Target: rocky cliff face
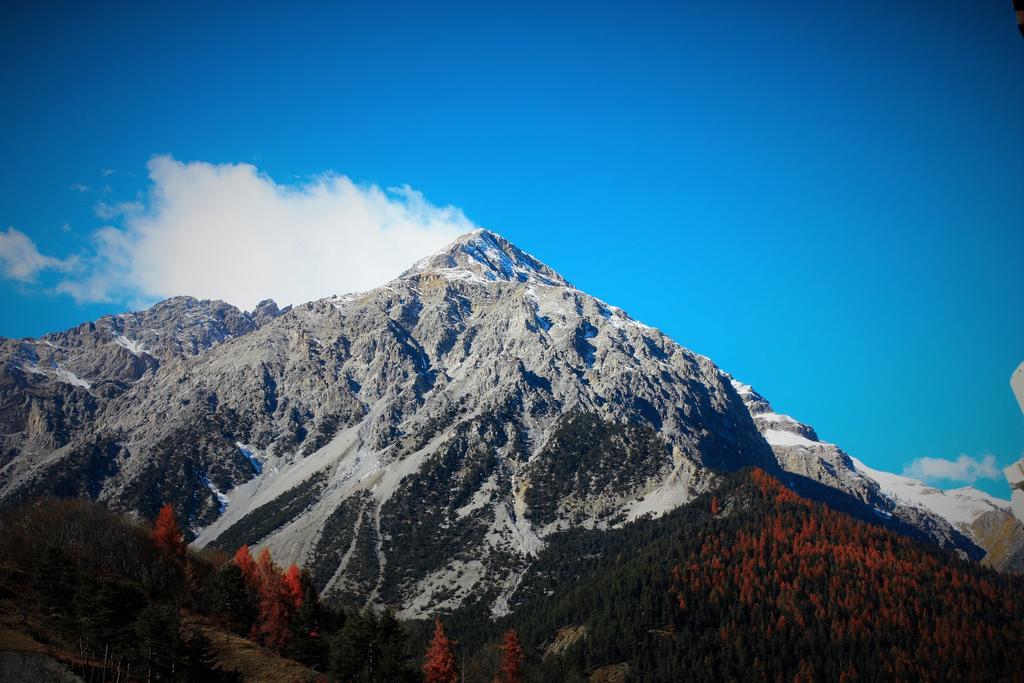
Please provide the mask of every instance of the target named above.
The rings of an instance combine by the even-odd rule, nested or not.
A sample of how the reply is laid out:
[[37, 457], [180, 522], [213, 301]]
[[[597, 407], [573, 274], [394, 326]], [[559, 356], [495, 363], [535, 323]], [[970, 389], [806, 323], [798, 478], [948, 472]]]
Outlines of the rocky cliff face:
[[92, 432], [105, 407], [147, 376], [154, 376], [162, 365], [193, 357], [220, 343], [256, 330], [258, 324], [252, 317], [223, 302], [177, 297], [160, 303], [145, 311], [101, 318], [66, 331], [46, 335], [40, 339], [0, 340], [0, 439], [4, 454], [1, 464], [6, 465], [20, 454], [29, 455], [13, 465], [15, 469], [69, 445], [74, 440]]
[[[320, 588], [348, 604], [389, 603], [411, 616], [476, 601], [497, 615], [505, 611], [519, 578], [550, 535], [570, 526], [606, 528], [672, 509], [714, 484], [714, 471], [755, 465], [777, 472], [779, 453], [761, 435], [766, 423], [713, 363], [609, 305], [574, 288], [557, 273], [494, 233], [477, 230], [380, 288], [281, 310], [268, 300], [248, 314], [220, 302], [173, 299], [140, 313], [111, 317], [42, 339], [1, 343], [0, 410], [6, 451], [0, 467], [0, 499], [6, 503], [39, 493], [84, 496], [151, 518], [163, 501], [172, 501], [201, 544], [233, 550], [242, 543], [266, 545], [280, 561], [309, 565]], [[879, 489], [834, 465], [844, 457], [823, 447], [819, 463], [783, 464], [889, 511]], [[933, 537], [952, 531], [942, 520]]]

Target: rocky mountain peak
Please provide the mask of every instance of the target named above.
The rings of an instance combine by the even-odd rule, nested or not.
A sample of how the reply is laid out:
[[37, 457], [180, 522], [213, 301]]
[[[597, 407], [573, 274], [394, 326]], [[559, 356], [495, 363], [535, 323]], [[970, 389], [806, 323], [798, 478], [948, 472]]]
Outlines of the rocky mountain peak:
[[451, 279], [477, 279], [487, 281], [523, 282], [548, 286], [571, 286], [569, 282], [555, 271], [496, 233], [483, 229], [479, 229], [463, 235], [442, 250], [417, 262], [413, 267], [403, 273], [402, 277], [413, 276], [433, 271]]
[[746, 406], [749, 412], [753, 415], [773, 412], [770, 403], [750, 385], [746, 384], [735, 379], [731, 379], [731, 384]]
[[288, 311], [292, 308], [289, 304], [284, 309], [280, 309], [277, 304], [273, 299], [264, 299], [257, 304], [253, 311], [248, 314], [257, 325], [262, 325]]

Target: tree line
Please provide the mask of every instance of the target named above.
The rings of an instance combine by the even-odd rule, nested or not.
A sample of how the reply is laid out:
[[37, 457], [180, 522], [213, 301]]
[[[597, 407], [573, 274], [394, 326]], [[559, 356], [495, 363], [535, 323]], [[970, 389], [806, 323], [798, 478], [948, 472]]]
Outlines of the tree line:
[[[282, 569], [265, 548], [256, 555], [244, 544], [231, 556], [215, 550], [198, 550], [188, 547], [172, 506], [165, 503], [151, 525], [128, 519], [97, 504], [81, 500], [45, 498], [0, 513], [0, 599], [13, 601], [26, 623], [38, 625], [29, 634], [49, 646], [54, 655], [88, 680], [203, 681], [238, 681], [242, 675], [217, 665], [218, 631], [233, 633], [309, 668], [326, 681], [425, 681], [436, 683], [462, 680], [463, 671], [456, 663], [457, 642], [448, 638], [439, 620], [431, 644], [414, 657], [410, 623], [400, 621], [393, 612], [364, 609], [343, 610], [323, 604], [309, 572], [294, 564]], [[517, 683], [521, 680], [522, 650], [515, 632], [509, 631], [501, 645], [503, 656], [493, 674], [501, 683]]]

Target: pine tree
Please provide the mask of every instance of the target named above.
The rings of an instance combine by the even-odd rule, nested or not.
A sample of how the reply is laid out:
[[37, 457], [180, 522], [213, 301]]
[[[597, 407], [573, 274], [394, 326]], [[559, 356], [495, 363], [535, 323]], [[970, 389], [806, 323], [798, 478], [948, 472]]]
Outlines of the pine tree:
[[43, 558], [33, 576], [33, 584], [44, 614], [55, 619], [62, 634], [72, 611], [72, 606], [76, 593], [78, 578], [75, 563], [57, 548], [48, 546]]
[[393, 611], [387, 610], [377, 619], [377, 639], [379, 643], [380, 658], [379, 675], [376, 680], [393, 681], [397, 683], [404, 681], [419, 683], [420, 679], [416, 672], [408, 664], [409, 655], [407, 645], [405, 632], [401, 623], [397, 618]]
[[152, 536], [153, 541], [157, 548], [164, 552], [179, 556], [184, 556], [186, 552], [186, 546], [183, 535], [174, 514], [173, 506], [169, 503], [165, 503], [161, 508], [155, 521]]
[[261, 581], [271, 576], [279, 573], [279, 571], [274, 563], [268, 548], [263, 548], [258, 557], [256, 562], [257, 574]]
[[197, 627], [193, 627], [189, 635], [182, 643], [180, 659], [180, 668], [183, 680], [191, 681], [215, 681], [230, 678], [216, 668], [216, 651], [210, 639]]
[[433, 638], [427, 651], [423, 668], [426, 683], [455, 683], [458, 677], [453, 649], [455, 643], [446, 634], [441, 619], [435, 619], [435, 630]]
[[135, 658], [142, 670], [146, 671], [146, 680], [158, 680], [172, 677], [181, 651], [180, 625], [177, 613], [173, 607], [165, 605], [151, 605], [142, 610], [134, 625], [135, 641]]
[[255, 603], [254, 594], [251, 590], [241, 568], [236, 563], [227, 563], [218, 572], [214, 579], [213, 598], [214, 612], [230, 630], [240, 635], [248, 634], [255, 620], [257, 608]]
[[[325, 670], [328, 663], [328, 647], [324, 632], [332, 626], [330, 616], [321, 605], [309, 570], [303, 570], [299, 575], [300, 588], [302, 595], [298, 608], [291, 621], [291, 637], [285, 651], [285, 655], [317, 670]], [[293, 573], [288, 571], [286, 579]]]
[[420, 681], [418, 674], [408, 666], [408, 654], [405, 635], [400, 623], [390, 611], [378, 616], [369, 609], [348, 616], [343, 626], [330, 643], [330, 673], [333, 679], [354, 683], [375, 683], [385, 681], [399, 683], [403, 681]]
[[131, 648], [135, 639], [133, 624], [137, 617], [147, 606], [147, 597], [138, 584], [115, 577], [96, 578], [86, 590], [79, 590], [75, 595], [74, 611], [78, 614], [77, 624], [83, 646], [95, 656], [101, 656], [104, 651], [123, 653]]
[[501, 647], [502, 652], [501, 667], [502, 683], [521, 683], [522, 678], [521, 673], [521, 669], [524, 658], [524, 653], [516, 631], [513, 629], [506, 632], [503, 639]]
[[347, 619], [342, 629], [332, 638], [330, 648], [330, 666], [329, 671], [333, 680], [354, 681], [370, 681], [374, 680], [380, 657], [377, 634], [377, 617], [369, 610], [351, 614]]

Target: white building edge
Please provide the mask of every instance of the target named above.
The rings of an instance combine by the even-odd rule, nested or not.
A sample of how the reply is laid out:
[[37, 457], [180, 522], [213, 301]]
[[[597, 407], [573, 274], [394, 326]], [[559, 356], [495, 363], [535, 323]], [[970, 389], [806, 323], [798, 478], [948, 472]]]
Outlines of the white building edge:
[[[1012, 493], [1011, 504], [1014, 515], [1024, 522], [1024, 457], [1008, 467], [1004, 469], [1004, 474], [1011, 487]], [[1010, 383], [1022, 411], [1024, 413], [1024, 363], [1022, 363], [1011, 376]]]

